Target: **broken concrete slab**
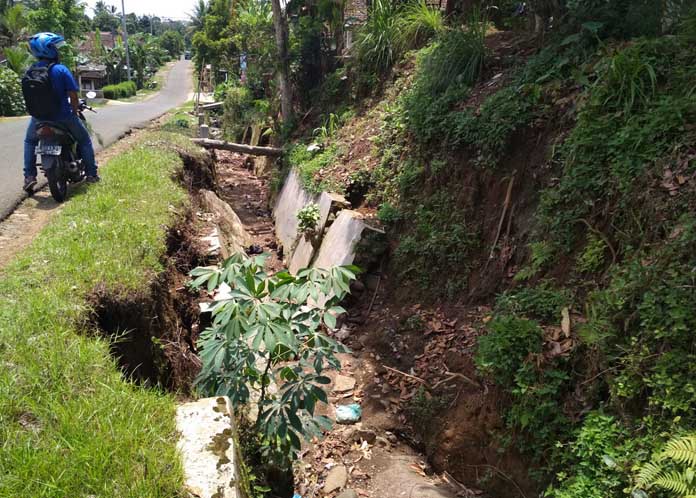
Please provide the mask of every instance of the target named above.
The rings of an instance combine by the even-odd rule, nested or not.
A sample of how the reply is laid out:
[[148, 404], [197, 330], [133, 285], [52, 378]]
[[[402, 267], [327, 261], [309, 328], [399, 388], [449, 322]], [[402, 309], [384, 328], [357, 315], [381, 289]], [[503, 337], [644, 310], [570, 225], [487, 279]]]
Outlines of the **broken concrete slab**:
[[342, 375], [338, 374], [340, 375], [336, 375], [333, 386], [333, 391], [339, 393], [350, 391], [354, 389], [356, 384], [356, 379], [354, 378]]
[[362, 234], [366, 227], [361, 214], [356, 211], [350, 210], [341, 210], [334, 222], [328, 229], [322, 241], [321, 246], [312, 266], [318, 268], [328, 269], [334, 266], [348, 265], [353, 263], [355, 256], [355, 250], [357, 245], [361, 239]]
[[[318, 204], [319, 208], [319, 219], [317, 223], [316, 231], [321, 239], [330, 215], [348, 207], [349, 203], [344, 196], [336, 193], [324, 192], [319, 196]], [[292, 253], [289, 264], [289, 271], [295, 275], [299, 270], [309, 267], [317, 249], [310, 240], [298, 233], [298, 239], [297, 244]]]
[[189, 496], [197, 498], [242, 498], [238, 483], [239, 476], [234, 435], [234, 424], [230, 402], [227, 397], [212, 397], [180, 405], [177, 409], [176, 418], [177, 430], [180, 434], [177, 446], [182, 459], [185, 481], [185, 488]]
[[226, 246], [224, 251], [228, 254], [240, 253], [244, 253], [246, 248], [252, 243], [252, 238], [245, 228], [241, 221], [230, 205], [218, 197], [214, 192], [207, 190], [200, 190], [200, 199], [202, 207], [213, 215], [214, 220], [219, 228], [219, 236], [221, 245]]
[[277, 237], [288, 255], [293, 251], [299, 238], [297, 212], [305, 206], [318, 200], [318, 196], [308, 193], [302, 186], [301, 180], [297, 172], [294, 169], [289, 172], [284, 184], [278, 196], [273, 212]]

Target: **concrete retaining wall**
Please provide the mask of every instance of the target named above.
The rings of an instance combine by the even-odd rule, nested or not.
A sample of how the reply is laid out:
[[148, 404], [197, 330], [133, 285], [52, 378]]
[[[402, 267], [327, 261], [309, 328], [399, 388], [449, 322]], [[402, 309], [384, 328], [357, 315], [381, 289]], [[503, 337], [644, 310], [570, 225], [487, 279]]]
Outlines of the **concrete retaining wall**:
[[[312, 267], [329, 268], [333, 266], [346, 265], [354, 262], [358, 245], [366, 229], [373, 231], [365, 222], [362, 215], [356, 211], [348, 209], [350, 205], [342, 195], [334, 193], [324, 192], [320, 195], [313, 195], [303, 188], [298, 172], [292, 170], [288, 175], [275, 204], [273, 212], [276, 226], [276, 235], [283, 247], [285, 260], [291, 273], [296, 273], [303, 268]], [[314, 240], [309, 240], [298, 232], [297, 212], [311, 203], [319, 204], [320, 216], [317, 227], [318, 237]]]

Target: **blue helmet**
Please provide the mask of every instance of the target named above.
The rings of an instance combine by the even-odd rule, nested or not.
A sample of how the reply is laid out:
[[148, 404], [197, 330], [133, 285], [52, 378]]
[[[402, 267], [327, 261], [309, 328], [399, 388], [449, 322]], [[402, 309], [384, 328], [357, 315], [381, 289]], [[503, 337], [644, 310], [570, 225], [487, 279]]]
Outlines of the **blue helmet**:
[[42, 59], [57, 60], [59, 57], [58, 49], [65, 44], [65, 39], [60, 35], [48, 32], [43, 32], [32, 36], [29, 41], [30, 52], [37, 58]]

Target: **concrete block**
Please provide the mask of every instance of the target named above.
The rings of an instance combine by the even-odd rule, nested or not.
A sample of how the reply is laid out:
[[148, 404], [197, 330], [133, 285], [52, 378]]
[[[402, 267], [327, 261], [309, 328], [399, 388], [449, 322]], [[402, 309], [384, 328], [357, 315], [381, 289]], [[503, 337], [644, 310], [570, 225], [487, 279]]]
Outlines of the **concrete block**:
[[341, 210], [336, 219], [327, 231], [322, 241], [321, 246], [312, 266], [318, 268], [328, 269], [334, 266], [348, 265], [353, 263], [355, 256], [355, 249], [360, 240], [365, 227], [361, 214], [356, 211], [348, 210]]
[[291, 170], [287, 177], [276, 202], [273, 212], [273, 216], [275, 221], [276, 235], [283, 247], [286, 255], [290, 257], [299, 239], [298, 224], [296, 213], [305, 206], [309, 204], [317, 201], [318, 197], [305, 191], [301, 183], [299, 176], [295, 170]]
[[212, 397], [180, 405], [177, 410], [176, 423], [180, 436], [177, 446], [182, 459], [185, 478], [185, 487], [189, 496], [197, 498], [242, 498], [238, 480], [240, 476], [238, 469], [237, 454], [235, 446], [235, 428], [230, 403], [228, 397]]
[[[323, 192], [319, 197], [318, 204], [320, 212], [319, 219], [317, 225], [317, 233], [322, 235], [326, 226], [330, 214], [350, 206], [348, 202], [341, 194]], [[299, 235], [299, 239], [295, 248], [289, 258], [289, 271], [294, 274], [300, 270], [309, 267], [315, 254], [316, 249], [306, 237]]]

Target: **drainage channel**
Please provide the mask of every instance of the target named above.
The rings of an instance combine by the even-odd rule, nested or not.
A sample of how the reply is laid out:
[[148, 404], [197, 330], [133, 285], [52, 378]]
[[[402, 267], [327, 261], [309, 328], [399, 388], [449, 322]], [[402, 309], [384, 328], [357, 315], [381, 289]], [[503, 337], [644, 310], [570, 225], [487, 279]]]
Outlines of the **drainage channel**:
[[[291, 171], [276, 198], [270, 199], [270, 181], [259, 171], [261, 162], [236, 153], [217, 151], [209, 162], [184, 156], [185, 167], [181, 182], [191, 190], [194, 208], [169, 233], [165, 271], [153, 284], [147, 296], [96, 289], [93, 296], [94, 322], [103, 333], [116, 338], [112, 349], [126, 375], [146, 385], [164, 386], [185, 396], [191, 393], [193, 380], [201, 367], [195, 347], [200, 331], [207, 325], [198, 305], [201, 298], [186, 287], [188, 271], [197, 266], [213, 264], [241, 249], [248, 254], [268, 253], [268, 271], [274, 272], [288, 265], [292, 271], [308, 265], [327, 267], [355, 262], [367, 272], [354, 285], [346, 306], [348, 311], [334, 337], [359, 351], [339, 356], [343, 370], [330, 373], [329, 404], [322, 409], [333, 420], [339, 406], [354, 403], [366, 405], [365, 389], [377, 366], [373, 356], [355, 339], [369, 316], [380, 288], [384, 233], [372, 227], [340, 196], [326, 192], [318, 196], [304, 191], [297, 175]], [[292, 474], [268, 467], [257, 448], [249, 448], [248, 440], [254, 439], [247, 427], [236, 427], [234, 411], [225, 397], [212, 397], [182, 404], [177, 411], [177, 424], [188, 493], [201, 498], [246, 497], [248, 468], [273, 488], [270, 496], [289, 498], [296, 494], [304, 498], [321, 496], [351, 498], [362, 496], [417, 496], [421, 498], [454, 498], [452, 490], [437, 478], [412, 469], [427, 468], [420, 454], [389, 430], [395, 424], [376, 409], [363, 410], [363, 419], [351, 425], [337, 425], [322, 439], [306, 444]], [[298, 233], [296, 212], [310, 203], [317, 203], [321, 212], [318, 231], [323, 235], [319, 243], [307, 244]]]

